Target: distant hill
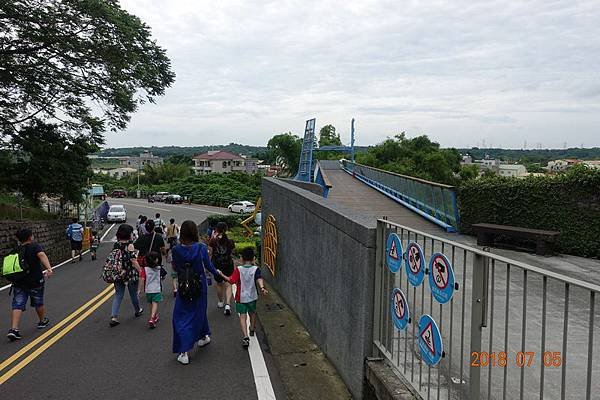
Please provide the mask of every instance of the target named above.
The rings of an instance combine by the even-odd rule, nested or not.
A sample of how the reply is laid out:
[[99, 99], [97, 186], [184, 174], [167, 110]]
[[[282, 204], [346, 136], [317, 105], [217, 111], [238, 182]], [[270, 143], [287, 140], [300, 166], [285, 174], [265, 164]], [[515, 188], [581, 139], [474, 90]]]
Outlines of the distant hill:
[[487, 154], [491, 158], [507, 161], [529, 163], [540, 163], [545, 164], [551, 160], [575, 158], [574, 159], [589, 160], [600, 159], [600, 147], [588, 148], [549, 149], [523, 149], [479, 148], [475, 147], [468, 149], [457, 149], [462, 155], [469, 154], [476, 159], [483, 159]]
[[133, 156], [147, 150], [157, 156], [167, 158], [175, 155], [192, 156], [214, 150], [221, 150], [250, 156], [262, 152], [266, 151], [266, 147], [242, 145], [234, 143], [226, 145], [200, 146], [189, 147], [169, 146], [155, 147], [157, 146], [146, 147], [112, 148], [104, 149], [95, 155], [102, 157], [112, 157]]

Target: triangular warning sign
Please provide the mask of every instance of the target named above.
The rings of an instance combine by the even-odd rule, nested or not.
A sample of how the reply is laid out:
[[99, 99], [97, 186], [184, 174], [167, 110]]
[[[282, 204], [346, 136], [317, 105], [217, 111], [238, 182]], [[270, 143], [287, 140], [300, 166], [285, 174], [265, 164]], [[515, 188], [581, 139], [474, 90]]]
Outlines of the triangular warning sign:
[[426, 345], [430, 352], [434, 355], [435, 355], [435, 346], [434, 342], [432, 329], [432, 325], [431, 321], [430, 321], [426, 328], [420, 333], [421, 338]]
[[392, 258], [396, 260], [400, 259], [399, 258], [397, 250], [396, 242], [394, 241], [393, 240], [390, 247], [389, 256]]

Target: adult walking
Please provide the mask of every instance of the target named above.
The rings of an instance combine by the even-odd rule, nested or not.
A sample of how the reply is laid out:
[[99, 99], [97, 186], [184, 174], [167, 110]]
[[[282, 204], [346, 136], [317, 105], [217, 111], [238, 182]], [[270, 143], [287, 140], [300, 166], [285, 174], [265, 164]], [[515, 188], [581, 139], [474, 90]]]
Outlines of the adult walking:
[[[228, 238], [226, 232], [229, 226], [224, 222], [219, 222], [216, 226], [215, 231], [215, 235], [210, 239], [209, 244], [211, 248], [212, 258], [213, 265], [227, 276], [231, 276], [234, 270], [233, 253], [235, 246], [234, 240]], [[227, 316], [231, 315], [232, 290], [231, 285], [220, 276], [214, 278], [217, 283], [217, 295], [218, 299], [217, 308], [224, 308], [224, 314]]]
[[134, 228], [130, 225], [126, 224], [119, 225], [116, 235], [117, 241], [114, 246], [113, 255], [115, 250], [120, 250], [122, 266], [126, 271], [125, 279], [114, 282], [115, 296], [113, 300], [109, 325], [110, 327], [114, 327], [120, 324], [119, 319], [119, 312], [126, 288], [128, 290], [134, 310], [135, 317], [139, 317], [143, 314], [143, 310], [139, 302], [139, 295], [141, 292], [141, 288], [139, 284], [139, 278], [141, 269], [136, 259], [135, 249], [131, 241]]
[[50, 263], [41, 245], [34, 242], [31, 229], [24, 228], [16, 232], [16, 236], [20, 246], [15, 251], [20, 263], [21, 259], [28, 267], [28, 272], [12, 283], [13, 299], [12, 303], [11, 324], [11, 328], [7, 334], [8, 340], [13, 341], [21, 339], [21, 335], [19, 331], [19, 326], [21, 317], [26, 308], [28, 297], [32, 307], [36, 310], [39, 320], [37, 328], [42, 329], [49, 325], [49, 320], [46, 316], [46, 312], [44, 304], [44, 274], [41, 267], [45, 269], [46, 278], [52, 276], [53, 272], [51, 268]]
[[[192, 221], [187, 220], [182, 223], [180, 231], [180, 243], [172, 251], [173, 263], [178, 274], [179, 289], [177, 293], [173, 314], [173, 344], [172, 349], [173, 353], [178, 354], [177, 361], [184, 365], [189, 363], [189, 351], [193, 349], [195, 342], [200, 348], [211, 342], [211, 333], [206, 312], [207, 308], [207, 293], [208, 287], [205, 272], [205, 268], [211, 272], [215, 278], [220, 274], [212, 264], [208, 255], [208, 249], [204, 243], [200, 243], [197, 225]], [[184, 285], [193, 286], [199, 284], [199, 292], [194, 296], [186, 296], [184, 292]]]
[[82, 260], [82, 252], [83, 230], [83, 226], [79, 223], [77, 218], [73, 218], [71, 224], [67, 228], [67, 236], [70, 241], [72, 258], [71, 262], [75, 263], [77, 254], [80, 262]]
[[[162, 235], [158, 234], [155, 230], [155, 225], [153, 220], [148, 219], [145, 223], [145, 229], [148, 233], [144, 235], [139, 237], [134, 243], [135, 249], [139, 251], [138, 255], [139, 259], [145, 257], [149, 252], [154, 251], [158, 253], [158, 265], [163, 265], [162, 258], [166, 253], [165, 247], [165, 243]], [[145, 265], [140, 266], [145, 268]]]

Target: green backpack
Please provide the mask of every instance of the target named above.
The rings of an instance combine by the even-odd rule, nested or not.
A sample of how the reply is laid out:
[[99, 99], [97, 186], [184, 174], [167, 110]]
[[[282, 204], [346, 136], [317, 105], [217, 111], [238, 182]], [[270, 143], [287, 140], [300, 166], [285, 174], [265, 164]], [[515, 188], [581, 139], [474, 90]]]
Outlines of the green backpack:
[[25, 259], [25, 246], [20, 246], [14, 251], [8, 255], [4, 257], [1, 275], [9, 281], [9, 282], [14, 283], [19, 281], [28, 276], [29, 272], [29, 266]]

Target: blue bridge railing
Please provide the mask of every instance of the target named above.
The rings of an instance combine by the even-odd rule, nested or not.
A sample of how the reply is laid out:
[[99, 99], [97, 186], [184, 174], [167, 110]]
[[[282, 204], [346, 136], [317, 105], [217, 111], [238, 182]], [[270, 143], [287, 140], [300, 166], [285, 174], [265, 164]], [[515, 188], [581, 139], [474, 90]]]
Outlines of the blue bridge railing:
[[340, 160], [343, 169], [368, 185], [379, 191], [429, 220], [441, 226], [448, 232], [457, 232], [459, 225], [459, 214], [455, 187], [398, 174], [368, 166], [355, 163], [348, 160]]

